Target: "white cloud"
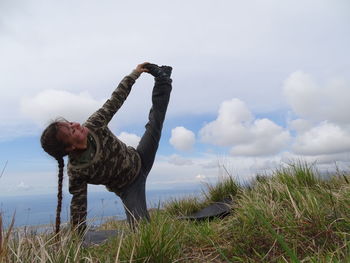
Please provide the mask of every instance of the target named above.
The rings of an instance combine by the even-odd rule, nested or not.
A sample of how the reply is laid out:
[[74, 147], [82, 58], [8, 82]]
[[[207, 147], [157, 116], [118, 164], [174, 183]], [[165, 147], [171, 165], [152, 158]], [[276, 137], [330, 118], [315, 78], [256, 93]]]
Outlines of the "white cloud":
[[255, 156], [268, 155], [272, 155], [277, 153], [284, 149], [287, 145], [290, 140], [290, 136], [289, 132], [268, 119], [256, 119], [247, 132], [251, 134], [251, 141], [246, 143], [236, 144], [231, 150], [231, 154], [236, 155]]
[[313, 80], [311, 76], [301, 71], [298, 71], [291, 74], [287, 79], [284, 84], [283, 89], [288, 102], [296, 114], [303, 116], [304, 114], [309, 115], [315, 115], [319, 109], [316, 107], [320, 104], [319, 100], [319, 96], [317, 96], [318, 88], [316, 84]]
[[207, 178], [216, 178], [218, 174], [218, 167], [209, 169], [202, 167], [202, 163], [208, 161], [207, 157], [203, 159], [201, 158], [192, 159], [192, 165], [175, 165], [170, 161], [174, 158], [171, 156], [158, 156], [156, 160], [148, 178], [148, 186], [151, 188], [155, 188], [167, 185], [173, 187], [177, 184], [183, 184], [198, 183], [196, 177], [199, 173]]
[[298, 134], [293, 145], [292, 149], [296, 154], [307, 155], [313, 155], [334, 154], [339, 153], [350, 152], [350, 131], [338, 125], [325, 121], [320, 124], [302, 133]]
[[8, 116], [4, 116], [0, 117], [0, 142], [4, 141], [8, 141], [12, 139], [15, 139], [22, 136], [26, 136], [30, 135], [31, 136], [35, 135], [39, 133], [37, 127], [33, 127], [32, 123], [25, 118], [19, 118], [11, 119], [11, 115], [6, 115]]
[[[299, 118], [307, 122], [293, 121], [289, 125], [301, 136], [319, 122], [326, 119], [331, 123], [346, 125], [349, 121], [349, 86], [343, 81], [337, 81], [324, 85], [318, 85], [314, 78], [321, 76], [350, 76], [350, 69], [347, 54], [350, 41], [349, 13], [347, 3], [328, 1], [281, 1], [277, 0], [265, 1], [253, 0], [254, 10], [250, 1], [225, 1], [215, 4], [210, 0], [178, 1], [169, 2], [156, 0], [150, 2], [120, 1], [107, 0], [102, 3], [81, 1], [37, 1], [29, 0], [19, 4], [15, 1], [2, 1], [0, 15], [0, 91], [0, 140], [28, 135], [39, 135], [39, 128], [19, 113], [20, 98], [27, 98], [27, 108], [22, 104], [22, 111], [41, 125], [57, 115], [83, 121], [105, 101], [99, 100], [109, 95], [120, 79], [142, 60], [173, 65], [174, 87], [166, 119], [194, 118], [193, 125], [201, 122], [206, 114], [214, 114], [221, 102], [235, 96], [250, 105], [250, 110], [260, 114], [286, 108], [281, 91], [281, 83], [290, 70], [302, 67], [312, 70], [312, 76], [302, 73], [296, 74], [286, 82], [288, 99]], [[262, 154], [276, 151], [287, 134], [267, 120], [260, 123], [254, 120], [249, 110], [230, 109], [238, 115], [222, 115], [222, 121], [216, 123], [216, 127], [235, 127], [227, 130], [208, 131], [208, 140], [215, 144], [229, 147], [238, 146], [236, 153]], [[143, 75], [137, 82], [126, 102], [115, 117], [120, 132], [124, 125], [144, 125], [150, 104], [153, 78]], [[66, 91], [79, 97], [82, 91], [90, 92], [93, 103], [86, 101], [86, 108], [70, 109], [59, 107], [59, 112], [52, 112], [52, 108], [46, 105], [36, 107], [33, 94], [41, 94], [46, 89]], [[191, 166], [175, 166], [167, 161], [167, 166], [160, 175], [171, 173], [174, 180], [191, 170]], [[257, 130], [264, 126], [274, 131], [275, 135], [265, 135]], [[14, 145], [0, 146], [7, 158], [12, 158], [6, 147], [13, 149]], [[229, 126], [225, 120], [237, 117], [242, 119]], [[215, 161], [208, 160], [200, 164], [215, 167]], [[138, 25], [145, 20], [149, 26], [147, 31]], [[55, 105], [55, 97], [47, 103]], [[190, 175], [202, 174], [196, 170]], [[267, 147], [263, 142], [272, 142]], [[201, 115], [199, 120], [194, 114]], [[11, 186], [16, 187], [18, 180]], [[174, 171], [167, 171], [170, 166]]]
[[74, 121], [83, 122], [97, 109], [102, 106], [102, 102], [94, 100], [88, 93], [83, 93], [76, 94], [66, 91], [49, 89], [44, 91], [43, 91], [32, 97], [27, 97], [22, 99], [20, 105], [20, 109], [23, 115], [33, 120], [40, 125], [42, 125], [53, 119], [59, 117], [63, 117], [70, 121]]
[[221, 104], [217, 119], [214, 121], [204, 126], [199, 132], [203, 142], [209, 143], [221, 146], [231, 146], [231, 154], [236, 155], [253, 156], [268, 155], [272, 155], [277, 153], [287, 146], [290, 139], [290, 133], [268, 119], [257, 119], [253, 122], [253, 116], [244, 103], [238, 99], [232, 99]]
[[169, 163], [176, 165], [191, 165], [193, 164], [192, 160], [188, 159], [185, 158], [179, 155], [175, 154], [174, 154], [169, 157]]
[[181, 126], [180, 126], [173, 129], [172, 129], [171, 133], [171, 137], [169, 141], [171, 145], [175, 147], [175, 149], [183, 151], [191, 151], [195, 142], [195, 134], [191, 131]]
[[[256, 8], [252, 10], [251, 5], [242, 1], [226, 1], [219, 5], [213, 5], [211, 0], [185, 2], [187, 10], [182, 9], [182, 4], [154, 0], [151, 4], [136, 2], [105, 1], [101, 4], [80, 1], [40, 2], [27, 0], [19, 6], [16, 2], [1, 5], [0, 44], [0, 88], [3, 92], [0, 98], [0, 112], [11, 115], [13, 119], [18, 119], [18, 100], [21, 96], [29, 97], [48, 88], [57, 90], [62, 89], [75, 93], [86, 90], [96, 99], [109, 94], [111, 86], [140, 62], [150, 60], [159, 63], [168, 63], [174, 66], [174, 81], [176, 89], [172, 96], [168, 117], [176, 114], [213, 113], [220, 102], [231, 97], [233, 93], [257, 109], [275, 110], [282, 106], [279, 83], [290, 69], [302, 65], [306, 67], [317, 65], [322, 70], [332, 71], [341, 70], [348, 75], [346, 52], [349, 45], [348, 15], [341, 4], [324, 3], [315, 5], [314, 1], [300, 4], [290, 1], [281, 3], [276, 0], [265, 3], [254, 1]], [[145, 111], [143, 107], [147, 101], [140, 95], [129, 106], [136, 112], [132, 115], [137, 117]], [[140, 22], [147, 20], [150, 26], [147, 32], [139, 27]], [[130, 118], [126, 118], [142, 123], [141, 118]], [[138, 44], [141, 40], [148, 44], [144, 47]], [[318, 41], [328, 35], [327, 41]], [[79, 8], [84, 2], [84, 9]]]
[[[255, 175], [263, 169], [272, 169], [280, 163], [280, 156], [268, 157], [236, 157], [212, 155], [204, 155], [200, 157], [191, 158], [192, 164], [190, 165], [175, 165], [169, 162], [172, 156], [158, 156], [150, 174], [148, 178], [148, 185], [154, 187], [160, 184], [169, 185], [185, 183], [191, 183], [198, 182], [198, 180], [210, 183], [214, 182], [219, 179], [227, 177], [229, 174], [240, 182], [245, 182], [250, 180], [255, 177]], [[207, 163], [216, 163], [216, 166], [207, 167]]]
[[298, 161], [304, 161], [310, 164], [314, 163], [321, 168], [325, 170], [334, 170], [336, 164], [343, 166], [344, 170], [349, 170], [350, 164], [350, 153], [339, 153], [333, 154], [311, 155], [301, 155], [290, 152], [285, 152], [281, 154], [281, 162], [288, 163], [286, 164], [292, 163]]
[[214, 168], [218, 168], [219, 166], [219, 161], [214, 159], [210, 160], [209, 161], [202, 164], [202, 167], [205, 168], [211, 169]]
[[326, 162], [340, 154], [350, 152], [350, 128], [349, 130], [350, 116], [348, 113], [350, 110], [350, 94], [349, 90], [350, 86], [345, 80], [337, 79], [330, 80], [327, 85], [318, 85], [311, 75], [300, 71], [298, 71], [291, 74], [285, 82], [283, 87], [284, 93], [294, 113], [300, 118], [289, 121], [289, 128], [295, 130], [296, 134], [292, 149], [294, 154], [305, 156], [314, 156], [313, 160], [319, 160]]
[[[41, 168], [41, 170], [29, 171], [25, 171], [15, 172], [6, 169], [5, 173], [1, 179], [0, 190], [0, 195], [12, 196], [17, 195], [24, 195], [23, 191], [26, 191], [25, 195], [30, 194], [57, 194], [57, 162], [52, 158], [47, 157], [47, 161], [44, 159], [39, 159], [36, 166]], [[68, 190], [68, 181], [65, 174], [63, 182], [63, 190], [66, 191]], [[24, 178], [30, 178], [29, 182]], [[46, 165], [49, 163], [50, 165]]]
[[278, 158], [273, 159], [269, 158], [261, 158], [257, 159], [254, 159], [254, 162], [250, 167], [251, 170], [256, 172], [257, 173], [262, 173], [271, 172], [272, 170], [277, 168], [280, 164], [280, 159]]
[[296, 119], [288, 122], [288, 125], [291, 130], [294, 130], [298, 132], [298, 133], [302, 133], [312, 128], [313, 123], [304, 119]]
[[350, 112], [350, 84], [342, 79], [334, 79], [328, 82], [328, 84], [323, 86], [317, 85], [314, 79], [311, 75], [298, 70], [297, 72], [292, 73], [284, 83], [283, 90], [288, 102], [296, 114], [301, 117], [313, 121], [322, 121], [326, 120], [332, 122], [342, 124], [350, 122], [350, 115], [347, 113]]
[[27, 191], [31, 189], [32, 187], [26, 184], [22, 181], [16, 186], [17, 190], [22, 191]]
[[137, 147], [141, 139], [141, 137], [137, 136], [137, 135], [125, 132], [121, 132], [117, 137], [126, 144], [135, 148]]
[[241, 100], [235, 98], [231, 100], [223, 102], [220, 107], [217, 119], [215, 121], [211, 122], [203, 127], [200, 131], [200, 136], [203, 141], [221, 146], [228, 146], [234, 144], [238, 142], [249, 142], [250, 136], [247, 132], [247, 127], [252, 120], [253, 119], [252, 115], [246, 106]]
[[206, 176], [204, 175], [199, 174], [195, 177], [197, 178], [195, 179], [202, 180], [206, 179]]

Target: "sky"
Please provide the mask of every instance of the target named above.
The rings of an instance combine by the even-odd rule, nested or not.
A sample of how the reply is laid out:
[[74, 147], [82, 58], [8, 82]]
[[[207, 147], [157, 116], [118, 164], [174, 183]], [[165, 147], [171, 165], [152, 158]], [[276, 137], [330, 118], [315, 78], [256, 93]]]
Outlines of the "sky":
[[[120, 80], [139, 64], [146, 61], [173, 67], [173, 89], [157, 157], [147, 183], [149, 189], [183, 188], [197, 184], [210, 183], [229, 174], [245, 182], [260, 173], [267, 173], [280, 166], [300, 159], [314, 164], [322, 171], [332, 171], [337, 167], [348, 170], [350, 162], [350, 54], [350, 2], [346, 0], [265, 0], [238, 1], [234, 0], [150, 1], [100, 1], [0, 0], [0, 196], [57, 193], [57, 162], [42, 150], [39, 143], [41, 132], [55, 117], [64, 117], [71, 121], [83, 122], [108, 99]], [[151, 103], [153, 78], [144, 72], [138, 79], [123, 106], [115, 115], [109, 127], [125, 143], [135, 146], [142, 135]], [[103, 187], [91, 186], [90, 191], [104, 191]], [[67, 176], [64, 177], [64, 188], [67, 193]]]

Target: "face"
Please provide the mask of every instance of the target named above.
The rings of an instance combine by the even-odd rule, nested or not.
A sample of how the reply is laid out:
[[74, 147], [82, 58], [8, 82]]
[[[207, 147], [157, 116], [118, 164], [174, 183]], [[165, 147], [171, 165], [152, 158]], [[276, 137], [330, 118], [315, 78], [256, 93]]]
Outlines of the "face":
[[87, 127], [82, 126], [78, 123], [74, 122], [59, 122], [58, 124], [59, 130], [57, 136], [58, 139], [62, 141], [67, 145], [71, 145], [65, 149], [69, 152], [76, 150], [82, 150], [86, 149], [87, 145], [87, 136], [89, 131]]

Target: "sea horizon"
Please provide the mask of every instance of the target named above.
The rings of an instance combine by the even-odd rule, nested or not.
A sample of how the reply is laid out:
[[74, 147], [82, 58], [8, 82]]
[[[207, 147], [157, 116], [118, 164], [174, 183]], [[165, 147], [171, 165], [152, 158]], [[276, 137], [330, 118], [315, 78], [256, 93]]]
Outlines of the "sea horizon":
[[[0, 197], [0, 212], [2, 217], [3, 225], [6, 229], [10, 225], [13, 217], [15, 218], [14, 227], [31, 227], [54, 224], [56, 216], [57, 197], [56, 194], [37, 194], [39, 195], [17, 196], [6, 196]], [[118, 220], [122, 220], [126, 218], [121, 199], [113, 193], [105, 191], [99, 192], [88, 192], [88, 211], [87, 220], [97, 226], [101, 224], [107, 219], [112, 217]], [[153, 208], [161, 208], [165, 202], [178, 198], [189, 196], [199, 196], [201, 192], [201, 187], [194, 186], [190, 188], [180, 189], [154, 189], [146, 191], [147, 203], [148, 209]], [[70, 210], [70, 205], [71, 195], [64, 192], [62, 201], [61, 224], [69, 222]]]

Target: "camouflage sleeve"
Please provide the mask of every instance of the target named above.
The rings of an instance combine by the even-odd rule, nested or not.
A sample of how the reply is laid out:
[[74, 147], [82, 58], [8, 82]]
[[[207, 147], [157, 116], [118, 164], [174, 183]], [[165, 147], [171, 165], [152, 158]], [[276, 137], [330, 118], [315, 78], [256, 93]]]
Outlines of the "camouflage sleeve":
[[130, 92], [132, 87], [136, 80], [140, 75], [140, 73], [134, 70], [132, 73], [123, 78], [113, 93], [112, 92], [111, 98], [106, 101], [102, 107], [89, 117], [85, 124], [89, 127], [97, 128], [102, 126], [107, 125], [114, 115], [122, 105], [126, 99]]
[[70, 177], [69, 178], [69, 191], [73, 196], [72, 195], [70, 210], [71, 208], [71, 223], [74, 228], [76, 227], [80, 230], [84, 230], [86, 226], [87, 206], [87, 183], [83, 180]]

